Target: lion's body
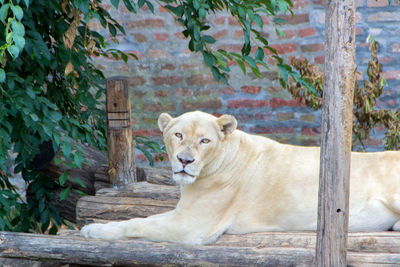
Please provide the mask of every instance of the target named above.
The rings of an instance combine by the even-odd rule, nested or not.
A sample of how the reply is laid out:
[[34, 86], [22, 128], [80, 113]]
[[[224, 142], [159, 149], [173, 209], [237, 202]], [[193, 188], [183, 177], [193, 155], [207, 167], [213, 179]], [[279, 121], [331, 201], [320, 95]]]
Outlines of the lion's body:
[[[164, 140], [174, 173], [174, 179], [181, 183], [181, 198], [175, 210], [143, 219], [133, 219], [128, 221], [108, 224], [96, 224], [87, 226], [81, 231], [87, 236], [113, 239], [115, 238], [136, 237], [159, 241], [168, 241], [195, 244], [212, 242], [225, 232], [232, 233], [243, 233], [269, 231], [316, 230], [317, 219], [318, 186], [320, 149], [316, 147], [304, 147], [281, 144], [267, 138], [248, 134], [236, 129], [236, 120], [230, 116], [224, 116], [218, 119], [211, 115], [199, 112], [191, 112], [174, 119], [161, 115], [159, 121], [160, 128], [163, 132]], [[400, 230], [400, 190], [400, 152], [387, 152], [374, 153], [352, 153], [350, 181], [350, 208], [349, 231]]]

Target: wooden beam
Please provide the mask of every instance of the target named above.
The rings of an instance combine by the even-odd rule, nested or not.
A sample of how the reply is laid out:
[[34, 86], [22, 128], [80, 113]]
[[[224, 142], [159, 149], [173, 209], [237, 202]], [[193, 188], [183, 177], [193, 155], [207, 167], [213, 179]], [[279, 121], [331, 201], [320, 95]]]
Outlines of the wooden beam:
[[[83, 238], [70, 233], [65, 236], [55, 236], [20, 233], [0, 232], [0, 257], [24, 259], [71, 264], [79, 264], [95, 266], [103, 266], [172, 265], [188, 265], [213, 266], [218, 265], [241, 266], [313, 266], [314, 262], [314, 251], [315, 233], [263, 233], [243, 235], [225, 235], [213, 245], [201, 246], [189, 246], [163, 242], [156, 243], [147, 241], [139, 240], [109, 241]], [[374, 266], [395, 265], [400, 262], [399, 244], [400, 240], [400, 234], [396, 232], [386, 232], [382, 233], [357, 233], [349, 235], [349, 241], [359, 245], [353, 246], [349, 245], [348, 264], [356, 266]]]
[[127, 78], [123, 77], [108, 78], [106, 87], [107, 127], [108, 158], [109, 160], [109, 174], [111, 182], [115, 187], [123, 187], [129, 184], [136, 182], [135, 143], [132, 137], [131, 120], [131, 108]]
[[352, 119], [352, 108], [355, 68], [355, 0], [328, 0], [326, 5], [325, 30], [325, 51], [324, 88], [322, 118], [320, 175], [318, 217], [318, 232], [316, 252], [317, 265], [326, 267], [333, 266], [346, 266], [346, 242], [348, 227], [349, 197], [349, 183], [351, 148]]

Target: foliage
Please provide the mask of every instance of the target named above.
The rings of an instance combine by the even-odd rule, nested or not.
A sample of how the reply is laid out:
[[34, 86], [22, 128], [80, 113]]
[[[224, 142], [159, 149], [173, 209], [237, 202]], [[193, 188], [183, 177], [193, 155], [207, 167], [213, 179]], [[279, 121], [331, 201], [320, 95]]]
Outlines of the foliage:
[[[118, 42], [114, 37], [120, 33], [124, 34], [124, 29], [102, 6], [102, 0], [0, 0], [0, 119], [1, 123], [0, 128], [0, 230], [27, 231], [45, 232], [50, 226], [50, 232], [54, 233], [61, 219], [57, 211], [51, 203], [53, 186], [57, 184], [65, 188], [61, 194], [61, 198], [66, 198], [71, 189], [66, 182], [70, 178], [67, 173], [62, 174], [57, 182], [52, 180], [36, 169], [32, 162], [40, 150], [40, 145], [50, 141], [55, 151], [60, 151], [70, 166], [80, 167], [85, 163], [83, 151], [71, 145], [71, 140], [96, 146], [101, 149], [105, 149], [104, 126], [104, 114], [101, 109], [104, 92], [104, 76], [91, 62], [91, 56], [110, 56], [127, 61], [129, 55], [117, 50], [107, 49], [107, 43], [104, 37], [90, 28], [90, 21], [97, 20], [112, 35], [112, 41]], [[245, 74], [248, 67], [256, 76], [261, 77], [259, 66], [267, 68], [266, 57], [274, 58], [281, 73], [283, 83], [287, 82], [289, 76], [309, 89], [313, 90], [290, 66], [284, 63], [275, 50], [261, 34], [264, 25], [262, 15], [274, 17], [277, 34], [282, 35], [278, 25], [285, 22], [275, 15], [289, 12], [293, 4], [288, 0], [260, 1], [193, 0], [183, 1], [159, 0], [160, 4], [170, 11], [184, 28], [183, 33], [189, 40], [189, 50], [202, 54], [205, 63], [211, 70], [216, 80], [226, 82], [229, 77], [228, 61], [235, 61]], [[216, 40], [205, 32], [210, 28], [207, 22], [208, 14], [225, 10], [237, 19], [244, 32], [244, 42], [241, 54], [212, 48]], [[9, 180], [11, 173], [10, 165], [15, 165], [15, 172], [22, 172], [23, 178], [30, 186], [31, 193], [27, 203], [21, 202]], [[154, 10], [152, 3], [146, 0], [110, 0], [114, 8], [119, 8], [121, 1], [131, 13], [137, 13], [138, 9], [146, 5], [150, 11]], [[159, 153], [161, 149], [148, 140], [138, 138], [138, 146], [148, 158], [153, 158], [146, 151]], [[15, 159], [9, 157], [10, 150], [19, 154]], [[256, 53], [251, 53], [253, 47]]]
[[[368, 79], [364, 81], [362, 87], [359, 86], [358, 81], [355, 81], [354, 89], [353, 108], [354, 119], [353, 126], [353, 145], [360, 144], [365, 151], [365, 141], [369, 136], [371, 131], [378, 125], [383, 125], [387, 130], [385, 134], [385, 149], [390, 150], [396, 150], [400, 149], [400, 109], [394, 110], [376, 109], [377, 99], [382, 95], [383, 87], [386, 82], [382, 75], [382, 66], [378, 60], [377, 54], [379, 43], [371, 37], [369, 37], [369, 47], [371, 51], [371, 56], [366, 72]], [[291, 62], [295, 69], [299, 71], [300, 76], [314, 87], [318, 95], [305, 89], [298, 83], [293, 81], [289, 83], [288, 90], [293, 96], [314, 109], [318, 109], [322, 106], [323, 84], [323, 74], [317, 67], [312, 65], [306, 60], [301, 60], [293, 58]]]

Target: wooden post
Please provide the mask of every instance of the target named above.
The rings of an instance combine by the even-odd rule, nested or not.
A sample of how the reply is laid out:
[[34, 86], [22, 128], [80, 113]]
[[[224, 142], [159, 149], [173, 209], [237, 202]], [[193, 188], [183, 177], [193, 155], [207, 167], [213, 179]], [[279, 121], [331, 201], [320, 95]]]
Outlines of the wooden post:
[[135, 143], [132, 137], [131, 122], [131, 111], [128, 87], [127, 78], [121, 77], [108, 78], [106, 83], [107, 128], [108, 155], [110, 180], [113, 186], [120, 188], [137, 181], [136, 177], [135, 156]]
[[332, 267], [346, 266], [346, 253], [349, 204], [349, 182], [351, 151], [352, 115], [353, 96], [355, 69], [355, 0], [328, 0], [326, 8], [325, 29], [325, 71], [322, 119], [321, 151], [319, 195], [316, 256], [317, 266]]

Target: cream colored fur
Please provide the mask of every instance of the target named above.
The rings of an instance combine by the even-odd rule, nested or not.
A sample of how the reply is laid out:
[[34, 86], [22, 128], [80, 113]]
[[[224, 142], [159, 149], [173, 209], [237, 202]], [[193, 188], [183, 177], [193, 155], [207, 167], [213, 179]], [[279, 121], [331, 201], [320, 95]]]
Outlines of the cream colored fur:
[[[158, 123], [162, 133], [174, 174], [173, 178], [181, 185], [181, 198], [175, 210], [146, 218], [137, 218], [128, 221], [86, 225], [82, 230], [83, 236], [110, 239], [117, 239], [134, 237], [158, 241], [168, 241], [191, 244], [200, 244], [214, 242], [223, 232], [240, 234], [253, 232], [270, 231], [315, 230], [317, 223], [317, 199], [320, 149], [316, 147], [304, 147], [281, 144], [267, 138], [248, 134], [236, 129], [236, 119], [229, 115], [224, 115], [219, 118], [198, 111], [184, 114], [176, 118], [164, 113], [160, 115]], [[388, 152], [373, 153], [352, 153], [349, 231], [357, 231], [400, 230], [400, 152]]]

